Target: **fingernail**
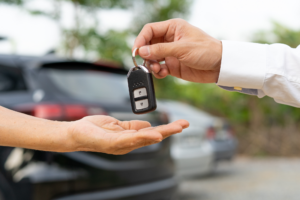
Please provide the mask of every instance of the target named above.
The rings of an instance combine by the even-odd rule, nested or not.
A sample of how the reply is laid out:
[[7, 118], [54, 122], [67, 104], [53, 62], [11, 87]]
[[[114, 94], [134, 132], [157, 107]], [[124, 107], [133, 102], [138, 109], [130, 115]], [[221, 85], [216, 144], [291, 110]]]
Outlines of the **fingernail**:
[[140, 48], [139, 49], [139, 55], [142, 56], [146, 57], [150, 55], [150, 50], [148, 46], [144, 46]]

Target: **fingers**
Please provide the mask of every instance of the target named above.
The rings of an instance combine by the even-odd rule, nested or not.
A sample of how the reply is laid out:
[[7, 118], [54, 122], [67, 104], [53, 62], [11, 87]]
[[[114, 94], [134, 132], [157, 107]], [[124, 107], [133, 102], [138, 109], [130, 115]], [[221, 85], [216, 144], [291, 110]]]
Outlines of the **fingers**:
[[[75, 142], [75, 149], [79, 151], [94, 151], [112, 154], [118, 154], [118, 155], [127, 153], [135, 149], [160, 142], [165, 138], [173, 134], [181, 132], [184, 128], [188, 127], [189, 123], [185, 120], [179, 120], [175, 122], [169, 124], [156, 127], [150, 127], [150, 123], [145, 121], [126, 121], [122, 122], [110, 117], [106, 117], [88, 117], [83, 120], [75, 121], [73, 128], [70, 129], [72, 133], [72, 137]], [[100, 122], [98, 121], [102, 118], [105, 123], [103, 126], [99, 127]]]
[[161, 64], [157, 62], [150, 62], [147, 64], [147, 68], [149, 68], [149, 69], [155, 77], [159, 79], [164, 78], [168, 75], [169, 75], [169, 71], [166, 65], [165, 64]]
[[[153, 128], [149, 127], [142, 129], [138, 131], [130, 130], [123, 131], [119, 134], [115, 135], [114, 139], [109, 139], [114, 143], [109, 146], [109, 150], [105, 151], [114, 154], [124, 154], [141, 147], [157, 143], [168, 137], [173, 134], [181, 132], [185, 128], [189, 127], [189, 123], [185, 120], [179, 120], [174, 122], [167, 125], [164, 125]], [[144, 121], [139, 121], [139, 123], [133, 123], [131, 124], [127, 122], [122, 124], [125, 128], [129, 129]]]
[[189, 126], [189, 123], [185, 120], [178, 120], [174, 122], [167, 125], [163, 125], [153, 128], [149, 128], [142, 129], [136, 132], [131, 130], [123, 131], [119, 136], [114, 142], [113, 149], [110, 151], [114, 154], [124, 154], [141, 147], [153, 144], [160, 142], [164, 139], [172, 135], [180, 132]]
[[[171, 32], [173, 31], [168, 29], [170, 28], [169, 27], [172, 22], [172, 20], [167, 20], [169, 21], [164, 21], [160, 22], [152, 23], [145, 25], [136, 39], [134, 45], [133, 49], [141, 47], [146, 45], [154, 38], [163, 37], [168, 34], [170, 35], [175, 34]], [[169, 34], [168, 32], [169, 31]]]
[[179, 120], [174, 122], [167, 125], [164, 125], [152, 128], [148, 127], [149, 128], [142, 129], [136, 132], [131, 130], [124, 131], [118, 136], [117, 140], [114, 140], [114, 147], [113, 154], [124, 154], [141, 147], [153, 144], [160, 142], [164, 139], [176, 133], [178, 133], [189, 126], [189, 123], [185, 120]]
[[161, 64], [157, 62], [153, 61], [149, 61], [147, 64], [147, 67], [150, 68], [154, 76], [159, 79], [164, 78], [169, 75], [175, 76], [176, 77], [181, 78], [181, 65], [178, 59], [174, 57], [166, 57], [165, 60], [165, 64]]
[[152, 43], [152, 44], [158, 41], [165, 42], [172, 42], [176, 39], [176, 35], [178, 31], [179, 30], [183, 27], [188, 24], [185, 20], [179, 19], [170, 19], [172, 20], [162, 21], [163, 22], [150, 23], [145, 25], [136, 39], [133, 47], [132, 50], [146, 45]]
[[[169, 75], [169, 71], [166, 65], [164, 64], [160, 64], [160, 69], [157, 73], [153, 73], [155, 77], [160, 79], [164, 78]], [[155, 66], [154, 66], [154, 68], [159, 68]]]
[[127, 153], [135, 149], [141, 148], [141, 147], [157, 143], [162, 141], [163, 139], [162, 135], [158, 132], [153, 130], [136, 131], [132, 131], [128, 130], [129, 131], [123, 131], [115, 141], [114, 139], [114, 143], [115, 144], [111, 145], [110, 150], [107, 150], [112, 154], [116, 154], [118, 155]]
[[144, 128], [151, 127], [151, 124], [149, 122], [145, 121], [135, 120], [131, 120], [133, 121], [118, 121], [118, 125], [125, 129], [126, 130], [139, 130]]
[[167, 125], [164, 125], [156, 127], [153, 130], [161, 133], [162, 137], [165, 138], [166, 138], [174, 134], [182, 132], [182, 130], [188, 127], [189, 126], [189, 122], [185, 120], [178, 120], [176, 121], [171, 123]]
[[180, 124], [178, 125], [182, 126], [183, 129], [185, 129], [189, 127], [189, 122], [186, 120], [180, 119], [182, 120], [178, 120], [173, 123], [175, 123]]
[[136, 39], [134, 45], [132, 49], [139, 48], [139, 55], [146, 59], [158, 60], [164, 58], [168, 56], [176, 56], [178, 53], [177, 43], [174, 41], [178, 41], [181, 37], [182, 32], [178, 31], [184, 29], [185, 25], [186, 27], [187, 22], [181, 19], [172, 19], [167, 21], [152, 23], [145, 25]]
[[100, 127], [110, 130], [116, 131], [131, 130], [139, 130], [144, 128], [151, 127], [151, 125], [149, 122], [145, 121], [138, 120], [126, 121], [120, 121], [112, 117], [108, 116], [89, 116], [84, 118], [91, 122]]
[[159, 60], [169, 56], [178, 57], [176, 56], [180, 54], [180, 43], [176, 42], [173, 42], [169, 43], [159, 43], [151, 45], [143, 46], [139, 48], [139, 55], [143, 58], [149, 60]]

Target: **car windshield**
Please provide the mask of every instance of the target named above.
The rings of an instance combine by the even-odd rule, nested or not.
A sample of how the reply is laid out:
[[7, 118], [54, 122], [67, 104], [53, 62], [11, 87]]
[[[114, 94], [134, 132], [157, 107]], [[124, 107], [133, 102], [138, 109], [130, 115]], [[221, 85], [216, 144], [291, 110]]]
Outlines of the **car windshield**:
[[47, 69], [42, 70], [47, 73], [48, 76], [56, 86], [65, 93], [79, 99], [93, 102], [97, 102], [99, 100], [103, 102], [117, 103], [124, 102], [124, 99], [129, 99], [128, 89], [126, 75], [123, 75], [105, 72], [100, 71], [84, 70], [69, 70]]

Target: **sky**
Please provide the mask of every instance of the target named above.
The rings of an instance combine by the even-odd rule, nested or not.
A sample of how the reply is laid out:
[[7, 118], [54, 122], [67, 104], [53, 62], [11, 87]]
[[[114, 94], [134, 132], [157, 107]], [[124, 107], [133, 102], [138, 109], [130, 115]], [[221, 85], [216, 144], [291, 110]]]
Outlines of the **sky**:
[[192, 8], [189, 22], [205, 31], [211, 35], [220, 39], [248, 41], [251, 39], [252, 34], [260, 30], [267, 30], [272, 28], [272, 21], [277, 21], [291, 28], [300, 29], [300, 0], [195, 0], [194, 5]]
[[[253, 34], [260, 30], [271, 30], [272, 20], [282, 23], [291, 28], [300, 29], [300, 0], [294, 0], [225, 0], [195, 0], [191, 7], [190, 14], [187, 20], [192, 24], [200, 28], [209, 34], [219, 39], [246, 41], [250, 41]], [[9, 6], [0, 4], [0, 36], [7, 36], [11, 40], [4, 42], [0, 42], [0, 53], [13, 53], [29, 55], [42, 55], [60, 45], [60, 34], [56, 24], [51, 20], [46, 17], [37, 17], [30, 15], [25, 11]], [[129, 26], [133, 15], [129, 12], [118, 10], [108, 11], [104, 10], [99, 14], [99, 18], [104, 29], [123, 29]], [[67, 26], [73, 25], [73, 14], [70, 6], [63, 5], [64, 17], [63, 24]], [[47, 0], [36, 0], [34, 6], [47, 9], [48, 7]]]

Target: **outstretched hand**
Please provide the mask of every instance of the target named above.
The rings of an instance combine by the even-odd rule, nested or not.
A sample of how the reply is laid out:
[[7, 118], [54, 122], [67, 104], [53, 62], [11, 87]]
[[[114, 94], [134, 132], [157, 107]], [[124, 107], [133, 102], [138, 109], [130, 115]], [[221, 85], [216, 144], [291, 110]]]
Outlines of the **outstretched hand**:
[[185, 120], [179, 120], [169, 124], [156, 127], [151, 127], [150, 122], [136, 120], [130, 121], [120, 121], [112, 117], [106, 116], [89, 116], [77, 121], [70, 123], [72, 123], [69, 129], [70, 135], [75, 142], [77, 151], [92, 151], [118, 155], [121, 154], [125, 154], [135, 149], [160, 142], [164, 139], [176, 133], [180, 133], [183, 129], [188, 127], [189, 123]]
[[[173, 19], [169, 20], [145, 25], [136, 39], [132, 50], [139, 47], [139, 55], [145, 59], [150, 61], [149, 66], [153, 73], [158, 78], [163, 78], [170, 75], [186, 80], [194, 82], [207, 83], [216, 83], [219, 75], [222, 55], [222, 45], [220, 41], [210, 36], [200, 29], [192, 25], [181, 19]], [[160, 64], [159, 61], [165, 61], [165, 64]]]

